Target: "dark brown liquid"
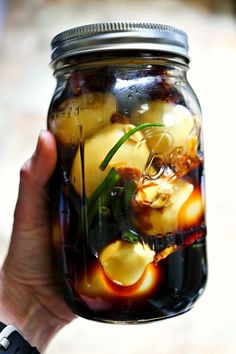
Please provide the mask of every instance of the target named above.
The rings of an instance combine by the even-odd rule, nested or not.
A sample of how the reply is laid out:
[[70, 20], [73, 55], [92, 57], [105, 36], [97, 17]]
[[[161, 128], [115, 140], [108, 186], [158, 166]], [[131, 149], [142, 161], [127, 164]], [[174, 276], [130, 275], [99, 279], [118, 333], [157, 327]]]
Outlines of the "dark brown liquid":
[[[148, 265], [143, 275], [136, 284], [126, 287], [115, 284], [106, 276], [98, 259], [97, 255], [107, 244], [116, 240], [118, 231], [127, 220], [118, 221], [111, 217], [104, 216], [102, 220], [103, 224], [103, 234], [100, 233], [98, 216], [94, 218], [89, 230], [86, 224], [81, 227], [80, 222], [81, 207], [84, 201], [76, 195], [71, 186], [65, 169], [58, 167], [51, 183], [52, 205], [52, 223], [54, 232], [54, 243], [58, 264], [58, 274], [64, 290], [66, 300], [75, 313], [83, 317], [102, 321], [131, 322], [139, 322], [165, 318], [177, 315], [189, 310], [205, 287], [207, 270], [205, 247], [205, 228], [203, 220], [197, 225], [187, 230], [181, 230], [176, 234], [161, 236], [155, 238], [142, 235], [138, 236], [159, 254], [168, 247], [175, 247], [173, 252], [159, 260]], [[189, 181], [198, 186], [201, 181], [201, 165], [185, 177]], [[149, 284], [144, 291], [140, 290], [144, 285], [148, 278]]]
[[[134, 64], [133, 60], [123, 66], [118, 64], [108, 70], [107, 65], [75, 71], [66, 80], [65, 85], [59, 85], [50, 108], [48, 124], [57, 139], [58, 149], [58, 165], [51, 182], [51, 206], [53, 241], [57, 262], [57, 274], [64, 290], [66, 302], [74, 312], [83, 317], [100, 321], [115, 322], [143, 322], [175, 316], [189, 310], [202, 292], [205, 286], [207, 274], [205, 239], [203, 168], [200, 135], [200, 120], [193, 121], [198, 115], [195, 103], [192, 108], [187, 106], [196, 100], [184, 77], [180, 78], [177, 68], [154, 65], [146, 66], [141, 62]], [[132, 170], [116, 168], [122, 178], [107, 193], [105, 203], [101, 197], [93, 210], [93, 203], [89, 206], [85, 190], [84, 159], [83, 152], [85, 140], [82, 133], [78, 134], [76, 119], [81, 117], [85, 101], [92, 113], [92, 128], [97, 127], [87, 139], [93, 138], [99, 130], [109, 125], [122, 124], [136, 126], [147, 121], [136, 113], [137, 108], [148, 106], [151, 112], [152, 102], [157, 106], [160, 101], [164, 104], [177, 105], [187, 109], [192, 118], [196, 132], [191, 131], [185, 142], [192, 136], [193, 152], [189, 144], [187, 152], [181, 144], [171, 149], [167, 145], [163, 156], [152, 147], [147, 150], [156, 156], [149, 161], [151, 166], [150, 171], [154, 170], [157, 175], [154, 182], [158, 183], [159, 176], [176, 180], [180, 183], [179, 189], [192, 185], [193, 190], [187, 201], [178, 211], [178, 226], [173, 233], [152, 232], [151, 214], [153, 210], [145, 205], [135, 204], [135, 198], [126, 198], [124, 190], [129, 183], [135, 181], [137, 187], [144, 173], [143, 168], [121, 157], [127, 167], [133, 166]], [[114, 282], [106, 274], [100, 258], [101, 253], [110, 245], [123, 240], [126, 230], [132, 231], [124, 241], [133, 244], [137, 243], [145, 245], [155, 252], [154, 260], [147, 264], [141, 276], [136, 282], [126, 286]], [[71, 180], [71, 170], [79, 149], [81, 156], [81, 166], [80, 170], [82, 185], [76, 189]], [[94, 99], [100, 101], [103, 94], [105, 111], [112, 115], [105, 120], [99, 104], [89, 106], [89, 98], [82, 100], [88, 93], [94, 94]], [[146, 135], [145, 139], [159, 139], [157, 130], [150, 129], [150, 136]], [[180, 125], [178, 135], [174, 132], [176, 141], [183, 133]], [[89, 114], [84, 123], [84, 130], [88, 128]], [[115, 108], [110, 109], [114, 100]], [[127, 190], [132, 191], [132, 183]], [[94, 156], [85, 156], [89, 160]], [[106, 156], [99, 156], [99, 161]], [[71, 103], [70, 98], [76, 99]], [[163, 225], [164, 230], [169, 229]], [[162, 229], [157, 226], [156, 230]]]

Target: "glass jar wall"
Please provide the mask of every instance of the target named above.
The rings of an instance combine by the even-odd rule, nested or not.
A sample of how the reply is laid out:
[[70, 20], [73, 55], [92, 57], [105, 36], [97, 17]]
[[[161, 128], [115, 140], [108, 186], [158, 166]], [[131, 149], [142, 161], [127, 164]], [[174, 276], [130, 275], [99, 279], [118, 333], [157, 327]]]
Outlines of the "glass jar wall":
[[207, 271], [205, 241], [206, 236], [201, 113], [198, 101], [186, 78], [188, 60], [182, 55], [160, 51], [122, 49], [118, 51], [109, 51], [72, 55], [56, 60], [54, 64], [57, 87], [49, 109], [48, 126], [56, 138], [58, 151], [57, 167], [51, 182], [51, 210], [53, 243], [58, 263], [58, 275], [62, 285], [66, 301], [75, 313], [83, 317], [100, 321], [133, 323], [151, 321], [177, 315], [190, 309], [204, 289]]

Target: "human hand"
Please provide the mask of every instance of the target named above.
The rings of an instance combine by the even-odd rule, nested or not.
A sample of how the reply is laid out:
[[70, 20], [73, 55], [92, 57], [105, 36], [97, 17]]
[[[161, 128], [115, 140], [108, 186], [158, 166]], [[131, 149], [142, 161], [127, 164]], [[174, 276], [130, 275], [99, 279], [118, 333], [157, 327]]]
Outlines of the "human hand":
[[19, 193], [14, 215], [14, 223], [11, 241], [7, 257], [0, 272], [0, 320], [8, 324], [12, 324], [21, 330], [31, 344], [37, 347], [40, 351], [44, 350], [50, 339], [59, 329], [72, 320], [74, 316], [66, 305], [58, 288], [54, 276], [49, 217], [47, 185], [55, 167], [57, 157], [54, 137], [47, 131], [41, 131], [36, 150], [32, 157], [25, 163], [21, 170], [20, 179]]

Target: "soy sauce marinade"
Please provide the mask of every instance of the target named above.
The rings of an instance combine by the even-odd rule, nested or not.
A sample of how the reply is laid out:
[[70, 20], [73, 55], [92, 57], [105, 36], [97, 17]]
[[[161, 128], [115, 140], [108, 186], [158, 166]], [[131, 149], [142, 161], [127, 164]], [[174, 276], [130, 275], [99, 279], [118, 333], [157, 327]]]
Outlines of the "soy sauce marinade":
[[198, 115], [187, 107], [186, 98], [178, 88], [176, 76], [170, 74], [172, 68], [155, 66], [143, 70], [140, 78], [140, 70], [116, 68], [115, 74], [100, 67], [99, 77], [94, 71], [75, 72], [68, 78], [66, 87], [52, 104], [49, 113], [49, 127], [56, 137], [58, 146], [59, 163], [52, 182], [53, 213], [52, 218], [54, 244], [59, 262], [60, 274], [64, 274], [63, 283], [68, 302], [75, 312], [85, 317], [106, 321], [142, 321], [176, 315], [190, 309], [204, 286], [206, 279], [205, 233], [203, 187], [203, 167], [200, 140], [200, 127]]

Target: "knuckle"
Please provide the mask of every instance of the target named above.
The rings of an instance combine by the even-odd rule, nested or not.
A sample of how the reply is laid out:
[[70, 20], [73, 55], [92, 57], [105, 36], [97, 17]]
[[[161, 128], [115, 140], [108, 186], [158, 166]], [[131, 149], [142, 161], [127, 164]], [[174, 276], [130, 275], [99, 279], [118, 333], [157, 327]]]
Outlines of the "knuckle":
[[23, 165], [20, 170], [20, 180], [24, 181], [26, 180], [30, 180], [31, 178], [31, 177], [30, 160], [26, 161]]

